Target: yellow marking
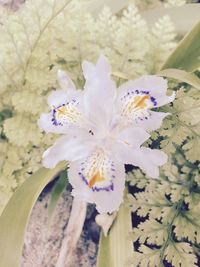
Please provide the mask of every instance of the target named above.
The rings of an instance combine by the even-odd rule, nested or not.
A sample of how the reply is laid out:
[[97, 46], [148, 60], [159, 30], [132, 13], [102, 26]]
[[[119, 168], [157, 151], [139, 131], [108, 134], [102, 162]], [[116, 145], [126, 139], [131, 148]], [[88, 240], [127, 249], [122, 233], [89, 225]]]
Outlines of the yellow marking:
[[62, 106], [64, 107], [60, 107], [58, 110], [57, 108], [58, 116], [63, 115], [67, 115], [68, 111], [67, 111], [66, 107]]
[[139, 96], [135, 97], [135, 99], [134, 104], [135, 104], [134, 108], [144, 108], [148, 105], [144, 102], [150, 98], [150, 96], [148, 95], [144, 95], [146, 96]]
[[150, 96], [149, 95], [145, 95], [143, 96], [137, 96], [133, 97], [132, 101], [128, 102], [126, 106], [124, 108], [122, 114], [125, 115], [132, 113], [138, 110], [143, 109], [149, 106], [148, 105], [145, 101], [150, 99]]
[[64, 106], [57, 109], [57, 116], [58, 118], [63, 117], [67, 117], [69, 121], [70, 119], [73, 120], [74, 120], [77, 115], [78, 117], [78, 114], [76, 110], [71, 110], [68, 108]]
[[130, 143], [124, 140], [124, 143], [129, 146], [130, 146]]
[[96, 182], [100, 182], [105, 180], [105, 178], [101, 176], [100, 172], [98, 171], [90, 180], [88, 186], [89, 184], [90, 189], [91, 188], [95, 185]]

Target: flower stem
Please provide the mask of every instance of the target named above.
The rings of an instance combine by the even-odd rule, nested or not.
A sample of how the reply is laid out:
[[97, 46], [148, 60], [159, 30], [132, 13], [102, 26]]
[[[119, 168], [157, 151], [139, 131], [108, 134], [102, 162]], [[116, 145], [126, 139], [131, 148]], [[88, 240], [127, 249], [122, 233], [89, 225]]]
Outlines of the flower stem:
[[73, 201], [70, 217], [65, 233], [65, 236], [62, 243], [61, 248], [56, 265], [55, 267], [62, 267], [69, 266], [71, 263], [74, 250], [81, 234], [83, 227], [86, 215], [86, 209], [87, 205], [85, 202], [78, 200], [75, 197]]

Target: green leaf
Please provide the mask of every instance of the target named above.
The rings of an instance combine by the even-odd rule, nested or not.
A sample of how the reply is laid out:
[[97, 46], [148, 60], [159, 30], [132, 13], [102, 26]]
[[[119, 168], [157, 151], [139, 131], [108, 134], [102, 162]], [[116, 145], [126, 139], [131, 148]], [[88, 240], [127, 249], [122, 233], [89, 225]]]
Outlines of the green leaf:
[[20, 264], [23, 246], [24, 237], [29, 217], [31, 213], [33, 207], [39, 195], [43, 189], [54, 176], [58, 174], [61, 170], [65, 168], [66, 163], [61, 163], [54, 170], [42, 168], [39, 170], [22, 184], [19, 188], [13, 195], [7, 205], [2, 214], [0, 218], [0, 267], [20, 267]]
[[5, 119], [10, 118], [11, 118], [13, 114], [12, 115], [12, 110], [10, 109], [4, 109], [0, 111], [0, 123], [4, 121]]
[[191, 245], [185, 242], [182, 242], [178, 243], [170, 243], [167, 247], [165, 253], [165, 260], [170, 263], [174, 266], [191, 267], [196, 267], [197, 265], [197, 258], [195, 254]]
[[200, 90], [200, 79], [194, 75], [185, 71], [177, 69], [166, 69], [156, 73], [160, 76], [162, 76], [175, 79], [187, 83]]
[[55, 184], [52, 191], [51, 196], [50, 202], [48, 207], [48, 211], [49, 219], [50, 220], [56, 207], [58, 201], [63, 192], [66, 187], [68, 183], [68, 179], [67, 178], [68, 176], [67, 171], [63, 171], [60, 175], [59, 179], [58, 180]]
[[130, 234], [132, 230], [131, 219], [131, 214], [130, 209], [123, 204], [121, 206], [117, 216], [117, 218], [112, 227], [107, 237], [105, 237], [102, 232], [100, 240], [98, 256], [97, 261], [97, 267], [123, 267], [132, 256], [133, 251], [133, 247], [131, 239], [129, 239], [129, 234]]
[[161, 69], [166, 69], [175, 68], [184, 70], [190, 72], [195, 71], [199, 66], [200, 68], [200, 20], [194, 27], [183, 39], [164, 64]]

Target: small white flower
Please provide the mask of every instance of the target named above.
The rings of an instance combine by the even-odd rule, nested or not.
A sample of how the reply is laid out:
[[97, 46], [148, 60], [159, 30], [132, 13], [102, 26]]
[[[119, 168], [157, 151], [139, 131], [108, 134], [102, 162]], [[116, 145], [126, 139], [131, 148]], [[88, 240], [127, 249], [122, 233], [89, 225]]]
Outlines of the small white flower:
[[[59, 133], [64, 134], [43, 154], [43, 163], [46, 168], [54, 168], [58, 162], [65, 160], [69, 162], [69, 180], [73, 187], [72, 194], [78, 198], [94, 204], [95, 202], [97, 210], [101, 213], [112, 212], [118, 209], [123, 199], [123, 193], [125, 185], [125, 171], [124, 164], [131, 164], [139, 167], [147, 174], [152, 177], [158, 177], [159, 173], [158, 167], [164, 164], [167, 160], [166, 154], [161, 151], [143, 147], [140, 146], [151, 136], [144, 129], [153, 129], [158, 128], [166, 114], [151, 111], [148, 109], [165, 104], [173, 100], [174, 96], [170, 97], [166, 96], [166, 82], [161, 78], [154, 76], [144, 76], [138, 80], [129, 82], [123, 85], [117, 90], [114, 82], [111, 78], [111, 68], [105, 57], [101, 56], [96, 65], [89, 62], [83, 62], [83, 73], [86, 81], [85, 86], [83, 91], [77, 90], [73, 83], [65, 73], [61, 71], [58, 72], [58, 78], [61, 89], [53, 92], [48, 99], [48, 103], [51, 109], [50, 114], [42, 114], [39, 123], [40, 127], [47, 132]], [[148, 127], [153, 124], [154, 126]]]

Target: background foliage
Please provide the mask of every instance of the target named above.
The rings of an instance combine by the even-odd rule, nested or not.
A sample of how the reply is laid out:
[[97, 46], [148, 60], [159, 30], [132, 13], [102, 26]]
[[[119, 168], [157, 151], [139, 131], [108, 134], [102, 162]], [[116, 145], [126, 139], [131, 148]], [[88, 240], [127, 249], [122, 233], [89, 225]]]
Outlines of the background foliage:
[[[104, 53], [112, 63], [114, 72], [124, 73], [130, 78], [135, 78], [140, 75], [148, 73], [156, 73], [177, 43], [177, 37], [173, 25], [167, 16], [160, 18], [153, 27], [149, 28], [136, 6], [137, 1], [133, 1], [123, 12], [120, 16], [114, 15], [106, 6], [96, 18], [83, 7], [89, 1], [45, 0], [29, 0], [18, 11], [9, 16], [4, 9], [0, 10], [0, 103], [0, 170], [1, 174], [0, 187], [0, 211], [4, 208], [8, 200], [17, 187], [28, 177], [41, 167], [41, 156], [44, 150], [54, 141], [55, 136], [41, 133], [37, 125], [39, 114], [47, 110], [46, 99], [49, 92], [57, 87], [56, 74], [59, 68], [66, 70], [79, 88], [84, 83], [81, 71], [81, 61], [85, 59], [95, 61], [100, 53]], [[167, 262], [174, 266], [191, 267], [196, 266], [200, 243], [200, 223], [198, 215], [200, 192], [199, 165], [200, 152], [199, 148], [200, 142], [199, 134], [200, 126], [200, 91], [185, 84], [170, 81], [168, 89], [176, 91], [176, 101], [171, 105], [161, 109], [172, 114], [165, 119], [162, 129], [152, 134], [152, 138], [148, 145], [162, 148], [169, 156], [169, 162], [162, 169], [160, 178], [152, 180], [142, 174], [138, 169], [128, 175], [127, 179], [133, 187], [137, 187], [138, 192], [129, 198], [129, 202], [134, 212], [143, 219], [139, 225], [134, 225], [133, 236], [135, 247], [133, 259], [129, 259], [131, 264], [145, 266], [162, 266]], [[165, 1], [166, 6], [181, 5], [186, 1], [170, 1]], [[139, 3], [139, 8], [145, 8], [148, 2], [151, 6], [151, 1], [144, 1], [143, 7]], [[119, 85], [123, 80], [116, 77], [116, 81]]]
[[[115, 71], [124, 72], [132, 78], [155, 69], [161, 64], [175, 45], [173, 26], [168, 17], [160, 19], [153, 29], [149, 29], [134, 5], [130, 5], [124, 12], [122, 17], [113, 16], [109, 8], [105, 7], [97, 18], [86, 12], [81, 4], [77, 1], [58, 1], [50, 0], [38, 1], [28, 1], [15, 13], [9, 16], [2, 10], [0, 29], [0, 49], [1, 53], [0, 62], [0, 83], [1, 137], [0, 148], [2, 152], [0, 162], [1, 175], [0, 192], [0, 205], [2, 210], [15, 188], [26, 178], [41, 166], [41, 156], [46, 147], [52, 144], [55, 137], [49, 134], [44, 136], [37, 126], [37, 120], [40, 113], [47, 110], [46, 99], [49, 91], [57, 87], [56, 76], [59, 67], [67, 71], [79, 88], [83, 83], [83, 78], [81, 72], [81, 60], [86, 59], [94, 61], [102, 52], [108, 56], [112, 63]], [[156, 48], [159, 47], [159, 53]]]

